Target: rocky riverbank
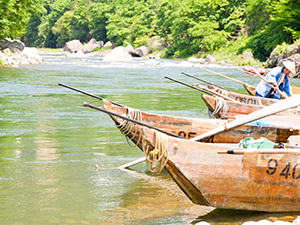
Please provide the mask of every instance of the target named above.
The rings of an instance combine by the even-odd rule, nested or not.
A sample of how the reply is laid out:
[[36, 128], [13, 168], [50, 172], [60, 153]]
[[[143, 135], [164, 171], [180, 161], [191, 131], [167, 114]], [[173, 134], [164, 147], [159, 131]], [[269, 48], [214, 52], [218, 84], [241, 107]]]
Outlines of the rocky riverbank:
[[7, 39], [5, 40], [0, 40], [0, 65], [15, 66], [22, 65], [35, 64], [39, 64], [43, 63], [43, 59], [40, 55], [39, 51], [35, 48], [31, 48], [25, 47], [24, 43], [20, 42], [22, 41], [16, 40]]
[[[114, 44], [109, 41], [105, 43], [102, 41], [97, 41], [92, 38], [88, 43], [84, 45], [78, 40], [73, 40], [66, 43], [62, 50], [63, 54], [67, 57], [79, 57], [83, 58], [89, 56], [103, 56], [103, 61], [112, 62], [130, 62], [135, 57], [145, 57], [151, 59], [157, 59], [161, 57], [161, 52], [165, 51], [161, 40], [154, 36], [148, 43], [135, 49], [130, 45], [125, 47], [119, 46], [114, 46]], [[5, 39], [7, 40], [0, 40], [0, 65], [14, 66], [30, 64], [39, 64], [43, 63], [43, 60], [38, 49], [25, 47], [24, 43], [18, 40]], [[300, 43], [295, 43], [295, 44], [285, 47], [285, 49], [277, 48], [272, 52], [270, 56], [264, 64], [266, 68], [270, 68], [282, 65], [282, 61], [287, 59], [296, 62], [296, 72], [299, 73], [300, 69]], [[186, 60], [190, 63], [210, 64], [212, 63], [230, 65], [244, 65], [239, 63], [238, 60], [236, 62], [228, 60], [217, 61], [212, 54], [204, 58], [191, 57]], [[255, 60], [251, 52], [243, 52], [242, 55], [237, 56], [237, 59], [250, 60], [255, 61]], [[257, 66], [261, 63], [258, 61]]]

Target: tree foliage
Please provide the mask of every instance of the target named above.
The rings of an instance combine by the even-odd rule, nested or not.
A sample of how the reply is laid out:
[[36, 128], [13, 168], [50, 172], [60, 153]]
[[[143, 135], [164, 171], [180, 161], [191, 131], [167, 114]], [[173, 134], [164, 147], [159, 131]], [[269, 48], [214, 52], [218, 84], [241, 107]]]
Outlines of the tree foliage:
[[245, 48], [251, 49], [255, 56], [264, 60], [276, 46], [284, 42], [289, 43], [300, 37], [300, 5], [297, 0], [158, 0], [51, 0], [0, 0], [0, 38], [9, 37], [21, 37], [28, 46], [61, 47], [68, 41], [78, 39], [85, 44], [92, 38], [104, 41], [111, 41], [117, 46], [130, 44], [136, 47], [147, 43], [151, 37], [156, 36], [164, 40], [164, 44], [167, 48], [166, 55], [172, 57], [183, 57], [195, 54], [207, 54], [232, 44], [237, 34], [249, 37]]
[[251, 48], [255, 56], [263, 61], [277, 45], [284, 42], [291, 43], [295, 40], [300, 37], [300, 5], [298, 1], [294, 0], [272, 0], [254, 1], [252, 0], [248, 7], [248, 12], [253, 10], [258, 9], [261, 14], [260, 16], [250, 13], [248, 17], [248, 22], [252, 25], [248, 27], [250, 27], [257, 21], [259, 25], [256, 29], [252, 29], [250, 34], [254, 34], [250, 38], [248, 45], [249, 48]]
[[16, 0], [0, 0], [0, 39], [9, 38], [18, 38], [22, 35], [26, 28], [26, 26], [30, 18], [40, 13], [43, 7], [43, 0], [28, 0], [24, 1]]

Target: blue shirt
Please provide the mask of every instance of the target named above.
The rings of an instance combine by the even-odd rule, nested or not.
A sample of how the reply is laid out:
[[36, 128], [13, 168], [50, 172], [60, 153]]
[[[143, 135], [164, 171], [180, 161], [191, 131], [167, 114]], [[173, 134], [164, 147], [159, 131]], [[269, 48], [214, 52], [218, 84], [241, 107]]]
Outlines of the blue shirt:
[[[279, 78], [283, 70], [283, 67], [276, 67], [272, 69], [265, 77], [268, 82], [271, 83], [275, 84]], [[257, 85], [256, 89], [256, 93], [263, 97], [266, 97], [272, 89], [270, 85], [268, 85], [265, 81], [261, 80], [259, 84]], [[285, 79], [283, 83], [279, 85], [279, 90], [286, 93], [289, 97], [291, 95], [290, 82], [288, 76], [289, 75], [285, 75]], [[271, 97], [275, 99], [280, 99], [281, 97], [281, 95], [277, 92], [275, 90]]]

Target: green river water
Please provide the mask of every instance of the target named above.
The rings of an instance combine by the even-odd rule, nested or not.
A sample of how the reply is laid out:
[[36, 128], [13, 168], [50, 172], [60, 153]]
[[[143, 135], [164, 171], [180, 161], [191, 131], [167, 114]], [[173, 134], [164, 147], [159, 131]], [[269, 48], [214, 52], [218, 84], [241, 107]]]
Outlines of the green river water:
[[[130, 63], [111, 63], [103, 62], [97, 57], [89, 57], [84, 59], [68, 58], [58, 54], [43, 54], [45, 64], [39, 65], [21, 66], [17, 68], [0, 68], [0, 224], [12, 224], [17, 225], [30, 224], [194, 224], [200, 221], [206, 221], [212, 224], [239, 224], [245, 221], [280, 218], [291, 221], [297, 214], [273, 214], [228, 210], [221, 210], [192, 204], [164, 170], [159, 176], [149, 173], [144, 163], [134, 166], [132, 171], [124, 171], [114, 168], [143, 156], [142, 152], [135, 147], [130, 146], [108, 116], [102, 113], [82, 106], [84, 101], [101, 107], [99, 100], [83, 95], [57, 85], [60, 82], [128, 106], [150, 112], [169, 115], [191, 117], [207, 117], [207, 109], [197, 91], [165, 79], [165, 75], [192, 84], [197, 81], [180, 74], [184, 72], [200, 76], [204, 79], [235, 91], [245, 93], [241, 85], [210, 74], [180, 61], [168, 60], [157, 60], [160, 65], [151, 65], [147, 59], [135, 59]], [[229, 66], [210, 66], [205, 67], [256, 86], [258, 78], [245, 76], [239, 71]], [[299, 81], [295, 80], [294, 84], [299, 86]]]

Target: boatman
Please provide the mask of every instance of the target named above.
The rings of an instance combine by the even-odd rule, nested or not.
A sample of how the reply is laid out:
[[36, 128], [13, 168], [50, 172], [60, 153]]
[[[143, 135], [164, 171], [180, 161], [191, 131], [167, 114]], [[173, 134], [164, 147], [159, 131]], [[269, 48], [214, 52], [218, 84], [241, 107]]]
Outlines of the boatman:
[[256, 88], [256, 96], [270, 98], [276, 99], [280, 99], [282, 97], [281, 96], [278, 92], [278, 90], [284, 92], [289, 96], [291, 96], [291, 91], [289, 78], [289, 74], [295, 74], [296, 70], [295, 63], [291, 61], [284, 61], [283, 63], [283, 67], [276, 67], [271, 70], [265, 77], [268, 82], [274, 86], [274, 89], [267, 83], [263, 80], [260, 81]]

